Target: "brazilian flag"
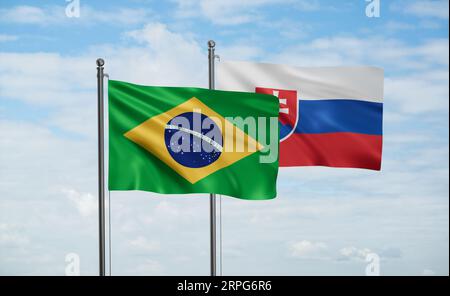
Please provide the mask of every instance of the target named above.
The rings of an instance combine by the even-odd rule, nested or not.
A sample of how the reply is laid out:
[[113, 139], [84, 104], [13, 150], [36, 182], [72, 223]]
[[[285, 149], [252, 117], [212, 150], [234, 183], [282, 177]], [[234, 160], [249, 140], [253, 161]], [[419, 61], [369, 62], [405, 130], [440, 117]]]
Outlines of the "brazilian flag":
[[276, 181], [278, 170], [278, 121], [279, 103], [277, 98], [270, 95], [241, 92], [219, 91], [199, 88], [183, 87], [165, 87], [143, 86], [119, 81], [109, 80], [108, 90], [109, 104], [109, 190], [140, 190], [166, 194], [209, 193], [221, 194], [244, 199], [270, 199], [276, 197]]

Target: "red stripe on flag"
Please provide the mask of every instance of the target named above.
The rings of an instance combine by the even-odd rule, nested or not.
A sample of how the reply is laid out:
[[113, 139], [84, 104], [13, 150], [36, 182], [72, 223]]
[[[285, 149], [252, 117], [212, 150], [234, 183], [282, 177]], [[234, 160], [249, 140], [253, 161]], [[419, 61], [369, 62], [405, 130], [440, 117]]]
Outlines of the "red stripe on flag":
[[281, 167], [302, 166], [326, 166], [335, 167], [362, 168], [376, 170], [381, 170], [382, 142], [382, 135], [371, 135], [352, 133], [340, 132], [338, 133], [304, 134], [293, 134], [287, 139], [280, 143], [280, 155], [279, 164]]

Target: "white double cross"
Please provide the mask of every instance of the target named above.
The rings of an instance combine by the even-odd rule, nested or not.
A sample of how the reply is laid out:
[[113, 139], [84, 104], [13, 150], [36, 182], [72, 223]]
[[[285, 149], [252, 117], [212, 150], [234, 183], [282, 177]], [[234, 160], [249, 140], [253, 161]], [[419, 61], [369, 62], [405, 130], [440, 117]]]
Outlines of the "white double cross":
[[[287, 99], [285, 99], [279, 98], [279, 91], [277, 90], [273, 90], [273, 95], [277, 97], [279, 100], [280, 104], [285, 105], [287, 105]], [[289, 108], [280, 108], [279, 111], [279, 113], [289, 114]]]

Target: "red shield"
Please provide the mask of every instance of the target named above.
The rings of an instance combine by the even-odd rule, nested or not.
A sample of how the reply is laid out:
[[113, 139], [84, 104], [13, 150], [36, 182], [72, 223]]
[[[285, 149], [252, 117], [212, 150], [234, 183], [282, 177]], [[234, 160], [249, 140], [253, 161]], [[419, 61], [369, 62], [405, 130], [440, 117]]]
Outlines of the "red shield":
[[296, 90], [286, 90], [270, 88], [256, 87], [255, 92], [258, 93], [273, 95], [278, 97], [280, 105], [279, 113], [280, 133], [280, 141], [284, 141], [286, 139], [294, 132], [298, 122], [298, 99]]

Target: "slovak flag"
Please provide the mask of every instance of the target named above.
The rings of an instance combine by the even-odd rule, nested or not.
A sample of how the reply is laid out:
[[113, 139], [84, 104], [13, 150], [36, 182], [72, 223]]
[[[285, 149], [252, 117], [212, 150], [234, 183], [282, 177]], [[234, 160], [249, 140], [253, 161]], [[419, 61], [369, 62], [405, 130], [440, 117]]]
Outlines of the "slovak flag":
[[373, 67], [327, 67], [303, 68], [263, 63], [241, 62], [219, 62], [217, 76], [218, 89], [272, 94], [279, 98], [280, 108], [279, 116], [280, 138], [280, 146], [279, 165], [283, 167], [296, 166], [319, 166], [361, 168], [375, 170], [381, 170], [382, 148], [382, 123], [384, 74], [382, 69]]

